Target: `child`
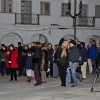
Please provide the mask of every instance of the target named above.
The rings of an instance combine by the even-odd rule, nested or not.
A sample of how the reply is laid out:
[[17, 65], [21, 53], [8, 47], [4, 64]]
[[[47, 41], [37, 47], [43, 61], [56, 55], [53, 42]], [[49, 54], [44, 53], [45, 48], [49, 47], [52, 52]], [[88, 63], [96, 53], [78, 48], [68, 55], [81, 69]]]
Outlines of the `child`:
[[32, 62], [32, 52], [30, 50], [27, 55], [28, 55], [26, 59], [26, 64], [25, 62], [27, 76], [28, 78], [27, 82], [31, 82], [31, 80], [32, 74], [31, 76], [32, 72], [31, 74]]

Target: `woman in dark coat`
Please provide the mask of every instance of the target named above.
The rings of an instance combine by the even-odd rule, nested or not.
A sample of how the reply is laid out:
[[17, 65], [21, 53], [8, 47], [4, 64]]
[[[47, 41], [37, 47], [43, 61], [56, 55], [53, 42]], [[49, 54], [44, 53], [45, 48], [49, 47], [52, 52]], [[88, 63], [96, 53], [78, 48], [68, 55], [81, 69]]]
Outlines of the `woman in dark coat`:
[[36, 84], [33, 84], [36, 86], [41, 85], [40, 74], [40, 66], [42, 53], [41, 48], [41, 44], [37, 43], [34, 45], [36, 46], [35, 49], [35, 53], [33, 55], [32, 64], [33, 62], [32, 69], [33, 71], [34, 69], [35, 80], [36, 78]]
[[44, 47], [42, 49], [42, 56], [40, 68], [41, 74], [41, 83], [46, 83], [46, 72], [49, 68], [48, 67], [48, 54], [47, 49], [48, 48]]
[[56, 53], [55, 59], [57, 60], [57, 64], [59, 69], [61, 81], [61, 86], [64, 86], [65, 88], [66, 84], [66, 71], [68, 67], [68, 50], [67, 45], [68, 47], [68, 41], [64, 41], [62, 44], [61, 48], [58, 49]]

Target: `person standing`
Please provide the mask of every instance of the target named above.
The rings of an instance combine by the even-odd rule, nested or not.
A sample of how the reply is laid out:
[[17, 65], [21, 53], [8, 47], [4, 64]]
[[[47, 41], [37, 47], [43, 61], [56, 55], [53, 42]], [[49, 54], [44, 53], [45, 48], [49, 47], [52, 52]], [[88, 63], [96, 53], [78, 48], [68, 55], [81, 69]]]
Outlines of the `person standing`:
[[70, 43], [70, 51], [68, 55], [69, 65], [71, 69], [72, 79], [73, 83], [72, 87], [78, 86], [77, 85], [77, 81], [76, 74], [76, 70], [79, 66], [79, 50], [76, 45], [76, 42], [73, 40], [71, 40]]
[[47, 47], [42, 47], [42, 54], [40, 67], [41, 75], [41, 83], [46, 83], [46, 72], [47, 72], [49, 68], [48, 67], [48, 56]]
[[59, 73], [58, 69], [57, 62], [55, 59], [55, 57], [57, 53], [58, 52], [56, 52], [59, 47], [58, 45], [55, 45], [53, 57], [54, 58], [53, 61], [53, 78], [58, 78], [58, 73]]
[[6, 51], [6, 46], [4, 44], [0, 52], [0, 57], [1, 69], [1, 73], [3, 77], [4, 75], [5, 66], [6, 56], [5, 58], [6, 54], [7, 50]]
[[53, 51], [54, 53], [52, 46], [52, 44], [50, 42], [48, 45], [48, 59], [50, 63], [50, 76], [53, 77]]
[[10, 50], [7, 52], [6, 57], [6, 68], [9, 68], [10, 70], [10, 74], [11, 78], [10, 81], [13, 81], [13, 75], [15, 79], [16, 82], [17, 80], [17, 75], [16, 71], [18, 68], [18, 61], [17, 63], [18, 55], [18, 51], [14, 49], [14, 45], [12, 43], [10, 46]]
[[32, 57], [32, 64], [33, 62], [32, 66], [32, 70], [34, 70], [35, 80], [36, 80], [36, 84], [33, 85], [36, 86], [41, 85], [40, 72], [40, 66], [42, 53], [41, 48], [41, 44], [40, 43], [36, 43], [35, 46], [35, 52]]
[[82, 51], [84, 58], [84, 62], [82, 66], [81, 64], [82, 77], [84, 79], [88, 78], [86, 76], [86, 71], [87, 67], [86, 69], [87, 65], [87, 48], [85, 47], [85, 43], [83, 42], [81, 42], [81, 53]]
[[31, 72], [33, 71], [31, 71], [32, 65], [32, 52], [30, 51], [28, 51], [27, 55], [28, 55], [26, 59], [26, 64], [25, 62], [27, 76], [28, 78], [27, 82], [31, 82], [31, 78], [32, 76]]
[[98, 52], [98, 56], [99, 68], [100, 66], [100, 44], [99, 42]]
[[57, 59], [57, 64], [59, 69], [61, 82], [61, 86], [67, 87], [66, 86], [66, 72], [68, 65], [68, 58], [67, 60], [68, 56], [68, 50], [67, 52], [68, 41], [64, 41], [62, 44], [62, 45], [57, 51], [57, 56], [55, 56], [56, 61]]
[[89, 52], [89, 57], [92, 62], [92, 66], [94, 71], [95, 72], [97, 68], [96, 67], [96, 62], [97, 54], [97, 50], [96, 41], [94, 40], [92, 40], [92, 45]]
[[93, 70], [91, 57], [92, 49], [91, 51], [92, 44], [91, 40], [89, 43], [88, 50], [88, 63], [89, 69], [89, 73], [92, 74]]
[[17, 76], [21, 76], [22, 74], [23, 67], [22, 62], [22, 56], [23, 48], [20, 41], [19, 43], [18, 41], [18, 61], [19, 71], [19, 75]]

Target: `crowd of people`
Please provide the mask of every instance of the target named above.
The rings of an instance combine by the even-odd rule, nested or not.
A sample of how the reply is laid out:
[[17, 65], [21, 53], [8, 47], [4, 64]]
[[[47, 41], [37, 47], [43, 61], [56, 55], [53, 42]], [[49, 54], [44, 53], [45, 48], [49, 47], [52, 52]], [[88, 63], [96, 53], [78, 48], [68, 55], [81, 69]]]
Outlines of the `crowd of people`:
[[[78, 41], [77, 43], [73, 40], [71, 39], [62, 41], [61, 45], [55, 45], [53, 50], [52, 44], [50, 42], [49, 44], [37, 42], [33, 42], [27, 45], [22, 46], [21, 42], [18, 43], [18, 47], [14, 47], [14, 46], [12, 43], [11, 45], [6, 47], [5, 44], [1, 44], [0, 55], [0, 73], [3, 77], [5, 73], [8, 77], [10, 74], [10, 81], [13, 81], [13, 76], [16, 82], [17, 80], [17, 76], [22, 76], [23, 75], [27, 76], [27, 82], [31, 82], [31, 78], [35, 76], [36, 84], [33, 85], [36, 86], [43, 84], [47, 82], [47, 77], [58, 78], [60, 75], [61, 82], [61, 86], [66, 86], [66, 83], [71, 84], [72, 84], [72, 88], [73, 87], [77, 86], [77, 78], [78, 78], [80, 82], [84, 79], [88, 78], [87, 77], [87, 66], [89, 66], [89, 72], [90, 74], [95, 73], [97, 69], [100, 64], [99, 62], [100, 60], [100, 43], [98, 48], [95, 40], [91, 38], [87, 47], [85, 46], [85, 42], [82, 42]], [[18, 71], [18, 75], [17, 74]]]

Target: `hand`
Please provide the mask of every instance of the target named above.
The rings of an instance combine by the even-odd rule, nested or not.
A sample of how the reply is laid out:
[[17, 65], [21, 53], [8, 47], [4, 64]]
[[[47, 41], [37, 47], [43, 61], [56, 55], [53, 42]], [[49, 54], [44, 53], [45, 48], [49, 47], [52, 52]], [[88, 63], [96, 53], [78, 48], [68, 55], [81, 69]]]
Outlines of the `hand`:
[[70, 61], [69, 64], [70, 65], [73, 63]]
[[50, 69], [48, 69], [47, 72], [50, 72]]

